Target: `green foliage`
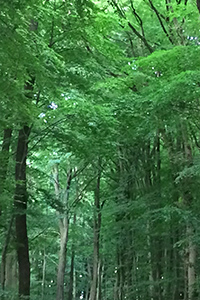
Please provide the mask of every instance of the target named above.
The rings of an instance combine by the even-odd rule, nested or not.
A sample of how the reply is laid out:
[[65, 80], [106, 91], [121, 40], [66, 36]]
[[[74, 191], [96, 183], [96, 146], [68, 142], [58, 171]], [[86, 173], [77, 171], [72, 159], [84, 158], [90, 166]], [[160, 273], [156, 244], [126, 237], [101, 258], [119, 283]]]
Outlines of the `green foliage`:
[[[100, 259], [102, 266], [101, 286], [103, 299], [155, 299], [159, 293], [161, 299], [177, 299], [185, 284], [184, 271], [186, 263], [186, 252], [191, 241], [197, 249], [200, 244], [199, 231], [199, 126], [200, 70], [199, 20], [197, 7], [193, 2], [173, 1], [168, 4], [158, 1], [63, 1], [50, 1], [8, 1], [1, 4], [0, 23], [2, 38], [0, 42], [0, 69], [1, 108], [0, 129], [13, 128], [13, 135], [9, 152], [0, 154], [0, 161], [8, 160], [8, 166], [5, 170], [5, 179], [0, 190], [2, 215], [0, 236], [3, 245], [12, 210], [14, 190], [14, 160], [12, 155], [16, 153], [17, 131], [24, 123], [31, 126], [27, 164], [27, 188], [29, 196], [27, 213], [31, 268], [31, 299], [55, 299], [59, 244], [59, 234], [58, 223], [67, 215], [69, 219], [69, 238], [67, 247], [66, 286], [65, 293], [68, 297], [71, 257], [75, 252], [74, 277], [74, 299], [78, 299], [90, 290], [93, 256], [94, 216], [101, 215], [100, 242]], [[95, 207], [95, 192], [97, 188], [97, 173], [101, 169], [100, 208]], [[54, 165], [58, 167], [58, 195], [55, 191]], [[9, 299], [15, 299], [8, 286], [3, 293]], [[10, 248], [16, 248], [13, 228]], [[194, 229], [191, 237], [187, 232], [190, 225]], [[68, 188], [68, 177], [72, 169], [72, 179]], [[196, 276], [199, 277], [200, 269], [195, 265]], [[66, 192], [70, 195], [66, 203]], [[97, 163], [100, 158], [101, 166]]]

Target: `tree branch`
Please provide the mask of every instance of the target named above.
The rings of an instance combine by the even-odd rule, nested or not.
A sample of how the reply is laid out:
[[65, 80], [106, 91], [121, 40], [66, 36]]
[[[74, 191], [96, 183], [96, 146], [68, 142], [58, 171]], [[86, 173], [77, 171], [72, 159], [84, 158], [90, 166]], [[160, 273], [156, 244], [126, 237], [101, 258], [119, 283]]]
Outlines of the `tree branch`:
[[130, 22], [128, 22], [128, 25], [136, 36], [140, 39], [142, 40], [142, 41], [149, 51], [151, 53], [153, 52], [153, 48], [150, 46], [145, 37], [140, 34]]
[[172, 39], [171, 38], [169, 34], [165, 28], [163, 23], [161, 19], [161, 17], [158, 11], [154, 5], [153, 4], [151, 0], [148, 0], [150, 4], [151, 7], [156, 14], [156, 15], [163, 30], [165, 34], [169, 40], [171, 44], [174, 44]]
[[143, 38], [145, 36], [144, 31], [143, 24], [142, 20], [136, 11], [134, 7], [133, 2], [134, 1], [130, 0], [132, 11], [135, 17], [141, 28]]

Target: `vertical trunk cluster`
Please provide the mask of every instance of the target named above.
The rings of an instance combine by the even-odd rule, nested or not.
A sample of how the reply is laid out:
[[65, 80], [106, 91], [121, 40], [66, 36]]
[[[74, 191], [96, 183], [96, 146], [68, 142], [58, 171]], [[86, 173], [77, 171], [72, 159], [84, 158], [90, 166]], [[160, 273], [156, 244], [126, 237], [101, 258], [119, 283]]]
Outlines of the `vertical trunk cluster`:
[[[176, 129], [176, 135], [166, 128], [157, 130], [151, 137], [141, 142], [120, 146], [118, 160], [114, 165], [116, 169], [112, 173], [114, 179], [112, 188], [115, 192], [112, 196], [112, 204], [116, 209], [112, 221], [117, 226], [113, 230], [116, 248], [115, 257], [111, 258], [113, 270], [107, 271], [108, 266], [107, 262], [110, 258], [101, 260], [105, 263], [106, 273], [110, 271], [109, 275], [105, 274], [105, 280], [100, 281], [101, 268], [99, 254], [99, 246], [101, 223], [101, 209], [99, 193], [95, 193], [95, 205], [96, 213], [94, 219], [94, 235], [93, 272], [89, 300], [99, 300], [100, 283], [103, 282], [103, 297], [113, 289], [113, 300], [135, 299], [172, 300], [182, 299], [187, 300], [197, 300], [196, 292], [198, 288], [197, 275], [198, 270], [197, 259], [198, 241], [195, 237], [195, 223], [196, 213], [194, 209], [198, 206], [195, 202], [200, 193], [193, 186], [199, 179], [199, 175], [191, 175], [194, 164], [194, 155], [192, 141], [187, 129], [179, 124]], [[97, 187], [96, 191], [100, 191], [100, 181], [97, 181]], [[109, 278], [107, 286], [104, 282]]]
[[[163, 218], [164, 212], [162, 199], [167, 196], [162, 189], [162, 170], [160, 150], [160, 144], [161, 134], [158, 130], [154, 137], [141, 144], [133, 145], [126, 145], [120, 149], [119, 162], [117, 171], [119, 183], [118, 194], [116, 201], [117, 205], [126, 205], [125, 211], [118, 212], [116, 216], [116, 224], [119, 231], [116, 260], [117, 268], [116, 276], [115, 299], [118, 300], [135, 297], [139, 299], [150, 298], [157, 300], [171, 299], [175, 300], [179, 296], [184, 294], [184, 257], [181, 257], [179, 249], [174, 246], [180, 240], [183, 228], [183, 226], [180, 227], [178, 219], [174, 218], [166, 220]], [[139, 220], [138, 215], [147, 215], [147, 219], [143, 219], [143, 223]], [[143, 206], [140, 207], [140, 202], [137, 202], [137, 197], [141, 199], [141, 204], [145, 205], [145, 211]], [[134, 229], [138, 221], [142, 229]], [[177, 195], [174, 200], [171, 196], [170, 201], [177, 201]], [[145, 288], [141, 285], [144, 281]]]
[[16, 238], [17, 244], [17, 251], [19, 270], [19, 296], [30, 296], [30, 272], [29, 251], [27, 231], [27, 224], [26, 213], [28, 197], [27, 193], [26, 184], [26, 161], [28, 150], [28, 139], [30, 132], [30, 127], [25, 125], [19, 132], [18, 139], [16, 155], [15, 179], [16, 183], [15, 193], [14, 197], [15, 215]]
[[[196, 254], [197, 248], [194, 242], [195, 229], [191, 219], [187, 217], [187, 219], [185, 222], [184, 227], [178, 226], [178, 227], [172, 236], [174, 235], [177, 242], [184, 235], [187, 242], [182, 256], [174, 249], [176, 255], [175, 260], [175, 264], [177, 265], [176, 280], [176, 284], [174, 288], [174, 296], [176, 297], [180, 294], [186, 298], [183, 299], [191, 300], [195, 299], [195, 295], [196, 273], [195, 269], [196, 259]], [[176, 139], [172, 140], [172, 139], [168, 133], [168, 137], [165, 136], [165, 144], [168, 148], [168, 151], [170, 159], [172, 172], [172, 177], [174, 181], [178, 173], [184, 170], [193, 166], [193, 159], [192, 148], [189, 133], [187, 128], [187, 124], [180, 122], [180, 126], [177, 129], [177, 134]], [[188, 211], [192, 212], [192, 208], [194, 204], [194, 197], [193, 188], [195, 180], [195, 176], [186, 176], [181, 177], [176, 185], [174, 185], [174, 202], [184, 213]], [[180, 157], [177, 163], [177, 155]], [[180, 269], [183, 269], [182, 273], [180, 273]]]
[[[185, 234], [188, 240], [188, 246], [186, 250], [188, 260], [186, 263], [187, 265], [187, 274], [188, 300], [194, 300], [195, 290], [196, 274], [195, 270], [196, 256], [196, 246], [194, 243], [193, 239], [195, 232], [194, 228], [192, 224], [191, 220], [188, 220], [186, 227], [186, 232]], [[186, 177], [184, 181], [183, 182], [183, 197], [185, 205], [185, 209], [189, 209], [192, 207], [194, 199], [192, 191], [192, 182], [191, 178]], [[187, 133], [185, 129], [184, 131], [185, 128], [182, 129], [183, 133], [183, 152], [184, 150], [183, 156], [187, 167], [191, 167], [193, 164], [193, 160], [192, 149], [188, 140]]]

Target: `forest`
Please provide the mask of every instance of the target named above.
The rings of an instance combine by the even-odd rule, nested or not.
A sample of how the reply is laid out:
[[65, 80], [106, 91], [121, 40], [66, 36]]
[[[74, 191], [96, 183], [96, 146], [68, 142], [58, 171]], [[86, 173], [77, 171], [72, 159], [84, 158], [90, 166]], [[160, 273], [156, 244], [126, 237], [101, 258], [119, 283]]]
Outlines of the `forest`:
[[116, 0], [0, 0], [0, 219], [0, 300], [195, 300], [200, 299], [200, 48], [200, 0]]

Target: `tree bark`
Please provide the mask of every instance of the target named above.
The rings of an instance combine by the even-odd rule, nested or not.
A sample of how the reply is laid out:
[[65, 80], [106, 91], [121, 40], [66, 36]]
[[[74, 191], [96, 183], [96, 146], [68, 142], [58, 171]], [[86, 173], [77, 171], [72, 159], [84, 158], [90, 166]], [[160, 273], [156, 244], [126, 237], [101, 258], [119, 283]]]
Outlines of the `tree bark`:
[[6, 258], [9, 244], [11, 233], [11, 231], [14, 219], [14, 217], [12, 214], [8, 229], [5, 241], [2, 252], [1, 263], [1, 287], [3, 291], [5, 288], [6, 272]]
[[194, 288], [196, 279], [195, 272], [196, 251], [196, 248], [194, 244], [191, 240], [194, 234], [193, 228], [189, 225], [187, 227], [187, 233], [189, 241], [188, 242], [188, 266], [187, 270], [188, 276], [188, 300], [192, 300], [194, 296]]
[[[60, 238], [60, 246], [59, 259], [57, 277], [57, 289], [56, 300], [64, 300], [64, 281], [66, 264], [67, 246], [68, 239], [69, 223], [69, 218], [67, 210], [67, 204], [69, 197], [69, 191], [71, 183], [72, 177], [72, 169], [70, 169], [67, 176], [66, 187], [65, 193], [64, 194], [64, 198], [62, 202], [63, 204], [63, 208], [62, 215], [58, 214], [59, 218]], [[55, 164], [53, 172], [54, 178], [54, 185], [55, 193], [57, 200], [60, 200], [60, 192], [59, 177], [58, 164]]]
[[101, 168], [100, 163], [99, 161], [98, 168], [98, 172], [97, 181], [94, 198], [95, 196], [95, 203], [94, 222], [94, 233], [93, 252], [93, 276], [91, 285], [90, 294], [89, 300], [97, 300], [97, 295], [98, 277], [98, 273], [99, 257], [100, 239], [101, 219], [101, 214], [100, 195], [100, 188], [101, 172]]
[[29, 249], [27, 231], [27, 223], [26, 216], [27, 202], [28, 198], [26, 184], [26, 161], [28, 150], [28, 139], [30, 132], [30, 128], [25, 125], [19, 132], [18, 139], [16, 156], [15, 179], [16, 183], [14, 201], [15, 210], [16, 214], [15, 221], [16, 230], [17, 252], [18, 260], [19, 282], [19, 298], [26, 296], [28, 299], [30, 295], [30, 270], [29, 253]]
[[3, 157], [1, 171], [1, 181], [6, 179], [7, 168], [9, 159], [9, 150], [11, 141], [12, 133], [12, 129], [8, 128], [6, 129], [4, 129], [4, 133], [2, 147], [2, 151]]
[[[7, 169], [9, 160], [9, 151], [11, 140], [12, 133], [12, 129], [8, 128], [6, 129], [4, 129], [4, 133], [2, 147], [1, 156], [1, 160], [0, 177], [0, 184], [1, 182], [0, 189], [0, 195], [2, 195], [4, 188], [7, 173]], [[0, 216], [2, 213], [2, 209], [3, 205], [1, 200], [0, 207]]]
[[71, 259], [70, 274], [69, 289], [69, 291], [68, 300], [73, 300], [73, 295], [74, 279], [74, 268], [75, 252], [73, 248], [72, 250]]
[[45, 286], [46, 272], [46, 256], [45, 249], [44, 249], [43, 264], [42, 279], [42, 300], [44, 299], [45, 293]]
[[99, 258], [98, 271], [98, 277], [97, 292], [97, 300], [101, 300], [102, 298], [102, 292], [101, 294], [102, 290], [102, 274], [103, 276], [102, 269], [102, 263], [100, 259]]
[[196, 0], [197, 7], [199, 11], [200, 14], [200, 0]]
[[[73, 300], [73, 296], [74, 280], [74, 265], [75, 257], [75, 253], [74, 240], [72, 243], [71, 263], [70, 270], [70, 274], [69, 289], [68, 300]], [[76, 223], [76, 214], [74, 214], [74, 218], [73, 222], [75, 226]]]
[[6, 272], [5, 285], [5, 289], [16, 291], [17, 286], [18, 282], [17, 266], [17, 257], [16, 252], [15, 250], [7, 254], [6, 261]]
[[57, 282], [57, 293], [56, 300], [64, 300], [64, 280], [66, 264], [67, 245], [68, 237], [68, 224], [69, 226], [68, 219], [64, 226], [60, 226], [60, 234], [61, 232], [60, 239], [60, 244], [59, 261], [58, 265]]

